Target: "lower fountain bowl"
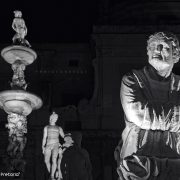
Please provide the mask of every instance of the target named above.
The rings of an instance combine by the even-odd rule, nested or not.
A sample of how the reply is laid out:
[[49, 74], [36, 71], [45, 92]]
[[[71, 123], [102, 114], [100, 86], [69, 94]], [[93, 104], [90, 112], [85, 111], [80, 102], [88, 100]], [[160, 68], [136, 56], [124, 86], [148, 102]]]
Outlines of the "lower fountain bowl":
[[33, 111], [31, 110], [39, 109], [42, 105], [43, 104], [41, 98], [37, 96], [36, 95], [23, 90], [6, 90], [8, 91], [4, 91], [0, 92], [0, 108], [5, 109], [3, 110], [9, 114], [11, 113], [15, 113], [27, 116], [28, 115]]

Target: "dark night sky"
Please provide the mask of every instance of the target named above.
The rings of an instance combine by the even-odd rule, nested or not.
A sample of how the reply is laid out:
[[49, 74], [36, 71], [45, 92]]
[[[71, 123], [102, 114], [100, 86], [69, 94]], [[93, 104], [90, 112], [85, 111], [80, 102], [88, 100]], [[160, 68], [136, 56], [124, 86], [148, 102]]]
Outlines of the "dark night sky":
[[180, 15], [179, 11], [180, 5], [176, 0], [171, 2], [170, 0], [157, 0], [157, 2], [153, 0], [90, 0], [48, 0], [50, 1], [42, 0], [27, 0], [13, 1], [7, 0], [1, 4], [0, 13], [1, 20], [0, 37], [0, 42], [10, 42], [15, 32], [12, 30], [11, 26], [14, 16], [13, 10], [21, 10], [28, 29], [28, 34], [26, 38], [28, 40], [32, 43], [37, 42], [37, 43], [56, 42], [88, 42], [92, 33], [93, 25], [106, 23], [105, 24], [112, 25], [166, 25], [179, 24]]
[[28, 29], [28, 34], [26, 38], [31, 42], [88, 42], [90, 33], [92, 32], [92, 25], [96, 22], [97, 14], [97, 3], [93, 0], [76, 0], [78, 1], [70, 0], [65, 0], [49, 1], [37, 0], [27, 1], [5, 1], [5, 3], [1, 4], [1, 9], [0, 14], [1, 18], [0, 41], [3, 42], [7, 42], [11, 41], [11, 39], [15, 32], [12, 30], [11, 26], [14, 15], [13, 10], [21, 10]]
[[13, 10], [21, 10], [28, 29], [28, 33], [26, 38], [30, 43], [63, 42], [88, 42], [92, 33], [92, 29], [94, 24], [98, 24], [98, 18], [102, 9], [109, 8], [109, 13], [110, 15], [106, 21], [110, 25], [121, 25], [125, 24], [126, 25], [151, 24], [156, 25], [179, 24], [180, 20], [180, 15], [179, 10], [180, 4], [178, 1], [174, 0], [169, 4], [170, 0], [157, 0], [157, 2], [154, 0], [115, 0], [48, 0], [50, 1], [42, 0], [4, 0], [0, 7], [0, 15], [1, 19], [0, 30], [0, 43], [7, 43], [12, 42], [12, 38], [15, 33], [11, 27], [14, 16]]

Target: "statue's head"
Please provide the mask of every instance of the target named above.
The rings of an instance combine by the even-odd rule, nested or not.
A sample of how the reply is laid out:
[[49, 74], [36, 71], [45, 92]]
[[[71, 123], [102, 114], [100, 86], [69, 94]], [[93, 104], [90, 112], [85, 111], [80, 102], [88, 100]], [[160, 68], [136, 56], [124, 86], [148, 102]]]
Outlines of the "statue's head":
[[22, 12], [18, 10], [15, 10], [14, 13], [15, 17], [22, 17]]
[[56, 123], [56, 122], [58, 119], [58, 113], [57, 115], [54, 111], [50, 116], [50, 120], [49, 118], [50, 123]]
[[179, 61], [180, 55], [180, 51], [179, 42], [177, 38], [174, 34], [167, 32], [159, 32], [150, 36], [147, 42], [147, 53], [149, 57], [149, 63], [157, 69], [163, 69], [168, 67], [171, 66], [173, 67], [174, 63], [176, 63]]

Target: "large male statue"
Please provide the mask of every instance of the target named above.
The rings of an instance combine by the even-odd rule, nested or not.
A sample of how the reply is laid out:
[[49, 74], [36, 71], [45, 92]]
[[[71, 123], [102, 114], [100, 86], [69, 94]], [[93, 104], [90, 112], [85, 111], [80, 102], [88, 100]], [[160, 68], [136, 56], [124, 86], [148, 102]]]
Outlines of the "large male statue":
[[120, 148], [115, 149], [120, 151], [119, 158], [115, 157], [119, 160], [117, 169], [120, 180], [180, 180], [180, 77], [172, 73], [173, 65], [178, 62], [180, 55], [179, 43], [177, 37], [170, 33], [159, 32], [150, 36], [147, 43], [148, 65], [140, 70], [134, 70], [123, 77], [121, 85], [120, 96], [121, 101], [125, 116], [125, 120], [126, 126], [122, 134], [122, 143], [119, 143]]
[[[49, 124], [50, 125], [45, 126], [44, 130], [43, 139], [42, 148], [45, 159], [45, 161], [48, 171], [51, 175], [51, 180], [53, 180], [55, 177], [55, 172], [57, 168], [57, 159], [59, 152], [59, 148], [60, 144], [59, 141], [59, 137], [60, 135], [63, 139], [64, 137], [64, 133], [62, 128], [56, 125], [56, 121], [58, 120], [58, 113], [57, 115], [54, 111], [50, 117]], [[51, 162], [51, 156], [52, 158], [52, 165]]]

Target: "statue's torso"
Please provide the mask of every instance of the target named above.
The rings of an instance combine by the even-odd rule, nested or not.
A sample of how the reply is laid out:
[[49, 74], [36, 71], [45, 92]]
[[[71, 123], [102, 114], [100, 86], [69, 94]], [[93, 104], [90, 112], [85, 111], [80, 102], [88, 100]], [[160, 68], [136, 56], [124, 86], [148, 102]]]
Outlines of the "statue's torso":
[[55, 143], [59, 143], [59, 127], [55, 125], [56, 126], [52, 126], [51, 125], [47, 126], [47, 145], [54, 144]]

